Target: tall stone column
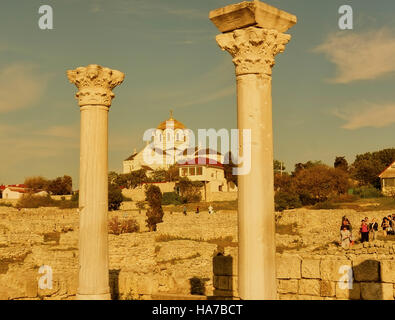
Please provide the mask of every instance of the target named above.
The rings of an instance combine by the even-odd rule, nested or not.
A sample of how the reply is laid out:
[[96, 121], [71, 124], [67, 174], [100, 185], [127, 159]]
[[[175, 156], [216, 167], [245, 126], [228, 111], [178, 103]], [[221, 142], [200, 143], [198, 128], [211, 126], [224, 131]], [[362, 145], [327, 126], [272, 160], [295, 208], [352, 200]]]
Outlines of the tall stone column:
[[79, 241], [79, 284], [77, 299], [82, 300], [110, 300], [108, 257], [108, 114], [114, 94], [111, 90], [123, 82], [124, 74], [119, 71], [106, 68], [96, 65], [89, 65], [85, 67], [80, 67], [74, 70], [67, 71], [67, 75], [70, 82], [75, 84], [79, 90], [76, 96], [79, 102], [81, 117], [80, 164], [80, 180], [79, 203], [80, 220]]
[[227, 51], [232, 55], [234, 64], [236, 68], [237, 90], [237, 110], [240, 152], [243, 157], [242, 129], [251, 129], [251, 169], [249, 174], [238, 176], [238, 212], [239, 216], [238, 231], [239, 238], [238, 281], [239, 295], [241, 299], [254, 300], [273, 300], [277, 298], [275, 257], [276, 250], [275, 239], [274, 194], [273, 175], [273, 144], [271, 82], [275, 56], [284, 50], [291, 37], [283, 33], [296, 23], [296, 17], [261, 2], [256, 1], [241, 3], [212, 11], [209, 17], [222, 33], [215, 38], [221, 49]]

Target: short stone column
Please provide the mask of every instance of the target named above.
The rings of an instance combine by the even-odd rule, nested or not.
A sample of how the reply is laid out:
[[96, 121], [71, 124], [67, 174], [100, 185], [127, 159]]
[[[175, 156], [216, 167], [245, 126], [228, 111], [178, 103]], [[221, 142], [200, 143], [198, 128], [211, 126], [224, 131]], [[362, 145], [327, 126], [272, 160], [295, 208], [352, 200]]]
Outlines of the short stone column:
[[80, 169], [79, 206], [80, 219], [79, 242], [79, 283], [77, 299], [82, 300], [105, 300], [110, 299], [108, 258], [108, 113], [114, 96], [112, 89], [122, 83], [124, 78], [123, 73], [96, 65], [89, 65], [85, 67], [80, 67], [74, 70], [67, 71], [67, 75], [70, 82], [75, 84], [79, 90], [76, 96], [79, 102], [81, 114]]
[[241, 299], [253, 300], [272, 300], [277, 299], [275, 256], [276, 251], [275, 238], [273, 151], [272, 108], [271, 88], [272, 68], [275, 63], [274, 57], [284, 50], [291, 37], [283, 33], [296, 23], [296, 17], [259, 1], [239, 3], [215, 10], [210, 13], [210, 18], [223, 34], [218, 35], [216, 39], [221, 49], [227, 51], [232, 55], [234, 64], [236, 68], [237, 88], [237, 110], [239, 135], [240, 155], [243, 157], [242, 129], [251, 129], [251, 173], [238, 176], [238, 213], [239, 217], [238, 230], [239, 239], [238, 278], [239, 295]]

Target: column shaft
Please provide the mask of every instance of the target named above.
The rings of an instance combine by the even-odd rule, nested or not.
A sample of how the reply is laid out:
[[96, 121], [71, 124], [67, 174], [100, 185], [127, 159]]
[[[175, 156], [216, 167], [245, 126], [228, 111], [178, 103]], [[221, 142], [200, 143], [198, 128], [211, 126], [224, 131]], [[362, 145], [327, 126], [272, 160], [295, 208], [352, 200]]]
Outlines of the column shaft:
[[108, 169], [108, 107], [92, 105], [81, 107], [81, 140], [80, 163], [80, 236], [79, 240], [80, 256], [80, 263], [78, 299], [110, 299], [109, 281], [108, 260]]
[[266, 299], [276, 299], [275, 239], [273, 172], [272, 108], [271, 91], [271, 77], [262, 74], [237, 75], [238, 126], [240, 133], [241, 154], [243, 155], [242, 129], [251, 129], [251, 170], [249, 174], [238, 176], [239, 193], [238, 197], [239, 231], [239, 282], [238, 286], [240, 298], [249, 300]]

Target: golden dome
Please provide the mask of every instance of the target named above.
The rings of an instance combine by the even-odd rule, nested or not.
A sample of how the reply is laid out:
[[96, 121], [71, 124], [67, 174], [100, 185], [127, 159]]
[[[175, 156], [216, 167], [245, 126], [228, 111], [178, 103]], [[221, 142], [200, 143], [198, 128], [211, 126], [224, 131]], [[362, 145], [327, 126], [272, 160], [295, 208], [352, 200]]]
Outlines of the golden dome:
[[[173, 111], [170, 111], [170, 117], [169, 119], [162, 122], [158, 125], [157, 129], [161, 130], [165, 130], [167, 125], [167, 122], [173, 122], [174, 128], [173, 128], [174, 130], [179, 129], [184, 129], [186, 128], [184, 124], [183, 124], [177, 120], [173, 118]], [[169, 124], [169, 128], [171, 128], [171, 124]]]

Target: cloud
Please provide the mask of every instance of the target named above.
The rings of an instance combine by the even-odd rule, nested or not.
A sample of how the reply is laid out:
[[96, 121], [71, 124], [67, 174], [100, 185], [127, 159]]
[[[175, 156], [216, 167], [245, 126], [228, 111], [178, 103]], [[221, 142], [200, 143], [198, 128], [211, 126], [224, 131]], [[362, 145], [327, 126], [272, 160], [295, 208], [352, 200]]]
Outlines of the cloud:
[[0, 113], [4, 113], [29, 107], [35, 104], [42, 96], [46, 88], [48, 79], [48, 75], [44, 75], [39, 73], [34, 65], [21, 63], [17, 63], [8, 66], [0, 71]]
[[180, 107], [184, 107], [201, 104], [200, 105], [215, 101], [223, 98], [226, 97], [234, 95], [236, 93], [236, 89], [234, 85], [227, 87], [217, 91], [209, 93], [204, 96], [203, 97], [188, 101], [178, 106]]
[[382, 105], [371, 103], [365, 103], [365, 105], [361, 111], [361, 107], [351, 107], [341, 111], [337, 109], [332, 113], [339, 118], [347, 122], [341, 127], [348, 130], [354, 130], [366, 127], [379, 128], [383, 128], [391, 125], [395, 123], [395, 103], [384, 104]]
[[58, 125], [60, 126], [52, 126], [46, 129], [42, 130], [36, 132], [36, 134], [41, 135], [60, 138], [78, 138], [79, 134], [79, 129], [75, 126], [62, 126]]
[[337, 70], [337, 74], [335, 78], [328, 80], [335, 83], [348, 83], [359, 80], [372, 80], [388, 74], [395, 71], [395, 37], [394, 32], [385, 27], [379, 30], [362, 33], [339, 32], [329, 35], [325, 42], [318, 46], [313, 51], [317, 53], [322, 53], [326, 55], [328, 59], [336, 65]]
[[124, 2], [117, 3], [116, 7], [112, 2], [111, 5], [115, 10], [115, 12], [137, 16], [141, 17], [145, 17], [148, 15], [165, 15], [183, 17], [190, 19], [192, 18], [199, 19], [208, 19], [208, 12], [200, 10], [193, 8], [181, 8], [178, 6], [170, 5], [169, 3], [163, 4], [162, 0], [158, 1], [154, 1], [152, 0], [148, 1], [134, 0], [135, 1], [127, 0], [122, 1]]

